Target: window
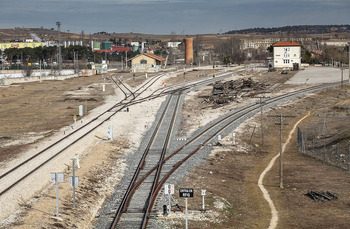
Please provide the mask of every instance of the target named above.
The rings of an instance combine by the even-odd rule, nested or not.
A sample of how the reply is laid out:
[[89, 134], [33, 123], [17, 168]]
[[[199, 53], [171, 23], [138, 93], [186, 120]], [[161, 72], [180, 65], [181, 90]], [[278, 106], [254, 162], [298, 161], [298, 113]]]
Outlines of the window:
[[140, 64], [147, 64], [147, 60], [143, 59], [140, 61]]
[[290, 60], [288, 59], [284, 59], [283, 62], [285, 64], [289, 64], [290, 62]]

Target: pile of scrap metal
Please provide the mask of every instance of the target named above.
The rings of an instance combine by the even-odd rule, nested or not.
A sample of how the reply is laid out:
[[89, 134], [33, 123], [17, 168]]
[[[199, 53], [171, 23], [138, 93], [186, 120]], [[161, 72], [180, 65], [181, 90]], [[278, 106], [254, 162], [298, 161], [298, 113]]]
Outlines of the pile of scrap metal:
[[332, 193], [328, 191], [322, 191], [320, 192], [316, 191], [312, 191], [312, 190], [305, 194], [305, 195], [309, 197], [315, 201], [320, 201], [324, 202], [339, 198], [338, 197], [338, 195], [334, 193]]
[[228, 103], [229, 101], [233, 101], [238, 98], [243, 96], [253, 96], [260, 93], [265, 89], [267, 85], [255, 81], [251, 78], [247, 78], [249, 79], [244, 79], [234, 80], [223, 82], [216, 82], [213, 86], [211, 101], [218, 104]]

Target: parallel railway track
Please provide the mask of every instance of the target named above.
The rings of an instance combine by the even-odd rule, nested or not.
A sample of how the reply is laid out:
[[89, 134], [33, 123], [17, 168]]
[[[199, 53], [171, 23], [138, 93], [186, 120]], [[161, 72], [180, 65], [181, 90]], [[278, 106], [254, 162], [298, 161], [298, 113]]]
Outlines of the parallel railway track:
[[[135, 104], [144, 100], [136, 101], [135, 102], [136, 96], [131, 97], [134, 93], [128, 95], [118, 84], [117, 86], [121, 89], [125, 95], [125, 97], [122, 101], [115, 104], [83, 125], [69, 133], [53, 143], [36, 153], [30, 157], [7, 170], [0, 175], [0, 181], [2, 184], [0, 191], [0, 196], [4, 194], [10, 190], [20, 182], [29, 176], [60, 154], [97, 128], [107, 121], [119, 111], [123, 109], [131, 104]], [[6, 186], [5, 183], [9, 183], [4, 180], [9, 177], [18, 171], [22, 167], [29, 164], [36, 158], [42, 157], [47, 151], [52, 149], [56, 147], [60, 149], [53, 154], [47, 155], [40, 163], [36, 163], [30, 166], [31, 168], [10, 184]], [[160, 78], [165, 75], [161, 75], [153, 78], [146, 82], [143, 88], [140, 88], [135, 91], [140, 95], [150, 87]], [[74, 141], [70, 139], [75, 138]], [[68, 140], [69, 143], [64, 142]], [[121, 81], [120, 84], [124, 84]], [[153, 96], [154, 99], [157, 96]], [[17, 177], [20, 174], [16, 174]], [[127, 87], [124, 85], [125, 89]], [[112, 79], [114, 81], [113, 76]]]
[[[176, 92], [188, 89], [188, 88], [202, 84], [206, 84], [216, 79], [205, 80], [199, 83], [192, 83], [183, 88], [179, 86], [169, 87], [159, 90], [155, 90], [149, 95], [142, 97], [143, 93], [153, 86], [159, 79], [167, 74], [161, 74], [148, 80], [145, 84], [134, 91], [131, 91], [124, 83], [113, 76], [110, 78], [123, 93], [125, 98], [121, 101], [116, 103], [98, 115], [77, 128], [66, 134], [54, 142], [45, 147], [26, 159], [10, 168], [4, 170], [0, 175], [0, 183], [2, 184], [0, 188], [0, 197], [16, 186], [18, 184], [45, 165], [53, 159], [75, 144], [94, 130], [106, 122], [118, 112], [132, 105]], [[18, 171], [25, 166], [29, 168], [25, 171]], [[47, 152], [51, 150], [54, 152]], [[33, 160], [41, 158], [38, 160]]]
[[[142, 168], [146, 171], [143, 171], [144, 175], [130, 183], [128, 190], [123, 197], [124, 200], [119, 206], [110, 228], [146, 228], [151, 211], [158, 194], [166, 181], [177, 169], [196, 153], [213, 138], [238, 121], [254, 114], [260, 109], [260, 104], [256, 104], [254, 103], [231, 112], [224, 117], [214, 122], [195, 135], [187, 142], [172, 153], [170, 153], [155, 165], [151, 168]], [[169, 169], [164, 170], [158, 179], [158, 181], [153, 188], [152, 194], [149, 198], [145, 199], [145, 207], [142, 213], [143, 219], [141, 223], [136, 226], [134, 225], [127, 225], [124, 227], [116, 227], [120, 218], [127, 210], [128, 202], [132, 195], [139, 189], [148, 178], [152, 174], [160, 167], [165, 167]], [[270, 98], [265, 98], [264, 103], [264, 107], [272, 106], [284, 100], [286, 100], [315, 91], [339, 85], [338, 82], [337, 84], [333, 84], [309, 87]]]

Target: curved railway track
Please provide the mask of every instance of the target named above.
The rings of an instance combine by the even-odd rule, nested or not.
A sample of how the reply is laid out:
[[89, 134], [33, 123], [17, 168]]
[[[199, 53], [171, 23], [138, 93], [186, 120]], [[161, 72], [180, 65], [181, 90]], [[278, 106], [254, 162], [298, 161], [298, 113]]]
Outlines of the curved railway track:
[[[210, 124], [173, 152], [166, 155], [155, 165], [149, 169], [144, 168], [144, 175], [140, 177], [137, 181], [133, 180], [128, 187], [128, 191], [124, 194], [123, 199], [116, 213], [110, 228], [115, 228], [122, 215], [127, 210], [128, 202], [131, 197], [142, 185], [148, 178], [152, 174], [160, 167], [165, 167], [169, 169], [164, 169], [153, 189], [152, 195], [145, 199], [145, 207], [142, 213], [143, 219], [141, 223], [136, 227], [133, 224], [133, 227], [125, 226], [127, 227], [118, 227], [116, 228], [146, 228], [151, 211], [157, 197], [167, 179], [182, 165], [212, 139], [239, 120], [241, 120], [251, 116], [259, 111], [261, 105], [254, 103], [236, 110], [228, 114], [224, 117]], [[284, 100], [288, 100], [294, 97], [299, 96], [319, 90], [339, 85], [339, 83], [310, 87], [269, 98], [268, 98], [263, 101], [265, 107], [269, 107], [279, 103]], [[137, 169], [143, 169], [141, 167]]]
[[[186, 90], [191, 87], [209, 83], [214, 80], [219, 80], [216, 78], [214, 79], [204, 80], [200, 82], [189, 84], [186, 87], [182, 88], [178, 85], [165, 88], [160, 90], [156, 90], [149, 95], [142, 97], [143, 93], [145, 92], [161, 78], [167, 74], [161, 74], [151, 78], [136, 90], [132, 91], [121, 81], [113, 76], [110, 78], [122, 92], [124, 95], [124, 99], [114, 104], [98, 115], [77, 128], [66, 134], [54, 142], [45, 147], [26, 159], [10, 168], [4, 170], [0, 175], [0, 183], [2, 184], [0, 190], [0, 197], [16, 186], [18, 184], [45, 165], [53, 159], [75, 144], [94, 130], [106, 122], [118, 112], [129, 106], [162, 96], [176, 92]], [[29, 167], [25, 171], [17, 172], [24, 167]], [[55, 152], [47, 152], [51, 150]], [[36, 162], [33, 161], [37, 158]]]
[[[4, 172], [0, 176], [0, 181], [2, 185], [0, 193], [0, 196], [4, 194], [10, 190], [20, 182], [39, 169], [64, 151], [87, 135], [107, 121], [119, 111], [132, 104], [139, 102], [134, 100], [137, 98], [133, 94], [138, 91], [140, 95], [154, 84], [158, 80], [165, 75], [163, 74], [152, 78], [146, 82], [144, 86], [139, 88], [133, 93], [129, 90], [131, 93], [128, 95], [116, 82], [112, 76], [112, 79], [122, 91], [126, 97], [123, 100], [115, 104], [80, 127], [74, 130], [48, 146], [33, 155], [25, 160], [16, 165]], [[44, 153], [60, 144], [64, 143], [65, 140], [69, 141], [69, 143], [59, 147], [60, 149], [55, 154], [49, 155], [38, 164], [38, 162], [34, 165], [27, 171], [9, 185], [5, 186], [4, 182], [5, 178], [9, 177], [13, 174], [17, 172], [23, 166], [28, 164], [38, 157], [43, 156]], [[79, 135], [73, 140], [68, 140], [74, 137], [75, 135]], [[128, 88], [120, 81], [124, 88]], [[154, 99], [158, 96], [153, 96]], [[130, 100], [131, 94], [133, 96]], [[115, 111], [111, 113], [114, 109]], [[143, 100], [138, 101], [142, 102]]]
[[[126, 191], [128, 194], [123, 197], [115, 218], [112, 223], [112, 227], [122, 228], [126, 227], [136, 227], [142, 223], [145, 216], [146, 216], [145, 211], [148, 205], [142, 199], [146, 199], [150, 200], [157, 186], [162, 168], [162, 162], [167, 151], [170, 137], [173, 128], [174, 122], [178, 108], [181, 93], [177, 93], [170, 96], [160, 118], [146, 147], [143, 153], [140, 161], [134, 173], [130, 183]], [[153, 174], [147, 177], [147, 181], [143, 183], [142, 188], [136, 190], [132, 189], [140, 174], [141, 170], [151, 168], [154, 164], [158, 164]], [[170, 116], [171, 116], [171, 119], [165, 119]], [[123, 211], [123, 217], [121, 219], [122, 213]], [[119, 222], [120, 218], [121, 222]]]

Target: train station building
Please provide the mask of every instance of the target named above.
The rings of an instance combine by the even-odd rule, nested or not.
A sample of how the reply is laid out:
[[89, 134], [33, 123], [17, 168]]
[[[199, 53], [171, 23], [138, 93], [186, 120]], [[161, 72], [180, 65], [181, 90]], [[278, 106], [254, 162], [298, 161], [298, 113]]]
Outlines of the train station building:
[[301, 64], [301, 44], [293, 41], [291, 42], [278, 42], [273, 45], [273, 54], [274, 58], [273, 62], [275, 68], [292, 68], [296, 65], [300, 66]]
[[157, 72], [161, 70], [161, 66], [164, 61], [167, 61], [163, 58], [150, 53], [143, 53], [130, 59], [131, 60], [131, 64], [132, 72]]

